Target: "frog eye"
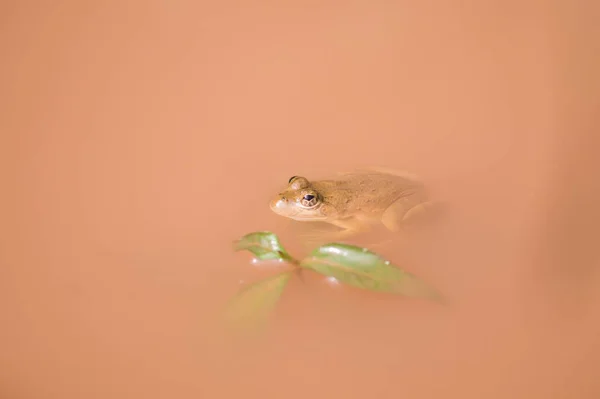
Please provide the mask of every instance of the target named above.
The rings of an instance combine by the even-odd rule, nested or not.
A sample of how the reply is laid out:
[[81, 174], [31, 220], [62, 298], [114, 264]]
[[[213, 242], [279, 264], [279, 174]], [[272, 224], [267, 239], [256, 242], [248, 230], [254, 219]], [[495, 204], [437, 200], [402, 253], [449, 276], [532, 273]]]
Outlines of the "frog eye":
[[302, 205], [309, 207], [315, 206], [317, 202], [317, 199], [315, 195], [309, 194], [305, 194], [307, 195], [304, 195], [301, 201]]
[[307, 179], [303, 177], [299, 176], [294, 176], [290, 178], [289, 182], [290, 186], [289, 187], [293, 190], [299, 190], [307, 188], [309, 185], [309, 183]]

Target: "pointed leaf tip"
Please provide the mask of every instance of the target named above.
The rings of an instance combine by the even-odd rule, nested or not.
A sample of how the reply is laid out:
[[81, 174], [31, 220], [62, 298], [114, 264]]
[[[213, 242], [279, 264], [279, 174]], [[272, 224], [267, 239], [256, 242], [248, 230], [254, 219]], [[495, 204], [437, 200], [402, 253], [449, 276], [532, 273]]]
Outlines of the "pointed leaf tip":
[[234, 251], [248, 250], [260, 260], [280, 260], [289, 261], [292, 259], [280, 242], [276, 234], [266, 231], [258, 232], [250, 233], [235, 241], [234, 240], [233, 247]]
[[329, 277], [333, 277], [343, 283], [356, 287], [373, 291], [384, 292], [416, 297], [426, 297], [432, 299], [439, 297], [436, 292], [411, 274], [400, 269], [370, 250], [346, 244], [336, 243], [330, 243], [316, 249], [306, 258], [299, 263], [301, 267], [307, 268]]

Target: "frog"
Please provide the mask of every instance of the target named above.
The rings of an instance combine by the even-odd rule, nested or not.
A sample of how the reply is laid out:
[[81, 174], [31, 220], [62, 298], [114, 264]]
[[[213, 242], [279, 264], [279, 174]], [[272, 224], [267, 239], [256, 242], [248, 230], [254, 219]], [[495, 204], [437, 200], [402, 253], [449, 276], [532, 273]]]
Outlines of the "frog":
[[289, 178], [287, 186], [270, 200], [270, 209], [276, 214], [293, 220], [305, 222], [324, 222], [342, 229], [336, 232], [316, 233], [308, 234], [310, 239], [328, 238], [334, 240], [343, 240], [360, 233], [368, 232], [374, 224], [381, 223], [391, 233], [401, 232], [406, 224], [415, 220], [415, 216], [422, 214], [435, 205], [435, 201], [429, 199], [428, 191], [421, 179], [412, 173], [380, 167], [370, 167], [347, 172], [338, 173], [338, 177], [327, 180], [310, 180], [306, 177], [296, 175]]

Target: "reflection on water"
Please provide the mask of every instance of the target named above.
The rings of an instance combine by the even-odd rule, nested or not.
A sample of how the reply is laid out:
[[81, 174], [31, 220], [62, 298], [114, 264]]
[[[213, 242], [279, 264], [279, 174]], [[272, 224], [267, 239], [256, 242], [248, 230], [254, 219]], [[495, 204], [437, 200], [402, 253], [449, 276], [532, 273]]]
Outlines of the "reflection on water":
[[[92, 8], [69, 2], [29, 5], [12, 2], [3, 12], [0, 176], [3, 183], [0, 238], [0, 398], [281, 398], [582, 398], [599, 398], [597, 338], [600, 297], [596, 238], [598, 191], [597, 123], [584, 96], [591, 94], [585, 71], [598, 70], [587, 42], [598, 25], [593, 13], [571, 2], [541, 7], [533, 3], [477, 2], [464, 9], [450, 2], [315, 2], [304, 8], [247, 1], [238, 12], [229, 3], [144, 3], [144, 7], [125, 7], [115, 2], [96, 2]], [[378, 230], [347, 240], [372, 249], [433, 285], [452, 299], [450, 306], [371, 293], [308, 272], [288, 284], [265, 335], [253, 340], [230, 340], [216, 323], [224, 304], [241, 285], [277, 273], [278, 264], [251, 264], [252, 255], [231, 252], [231, 241], [253, 231], [273, 230], [296, 258], [308, 252], [297, 235], [316, 226], [282, 219], [269, 210], [269, 201], [293, 175], [321, 177], [369, 164], [411, 170], [452, 205], [443, 222], [401, 239]]]

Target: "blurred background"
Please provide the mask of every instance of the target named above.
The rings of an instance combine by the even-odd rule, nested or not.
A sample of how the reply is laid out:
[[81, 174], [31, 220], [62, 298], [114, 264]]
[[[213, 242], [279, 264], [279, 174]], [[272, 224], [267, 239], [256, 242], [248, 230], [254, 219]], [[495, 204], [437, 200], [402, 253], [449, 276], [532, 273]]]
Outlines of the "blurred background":
[[[600, 283], [597, 227], [600, 223], [599, 136], [598, 132], [599, 6], [588, 2], [499, 1], [327, 1], [314, 2], [60, 1], [8, 1], [0, 3], [0, 188], [0, 398], [288, 398], [598, 398]], [[270, 212], [267, 201], [294, 175], [322, 176], [370, 164], [405, 169], [422, 176], [440, 197], [453, 199], [453, 214], [421, 248], [426, 249], [411, 269], [451, 297], [451, 306], [441, 307], [417, 301], [399, 300], [328, 284], [315, 275], [289, 284], [264, 339], [241, 344], [226, 337], [217, 323], [220, 309], [241, 284], [274, 272], [251, 264], [249, 254], [231, 252], [231, 241], [251, 231], [272, 230], [299, 256], [294, 224]], [[391, 246], [381, 251], [391, 260], [403, 257]]]

